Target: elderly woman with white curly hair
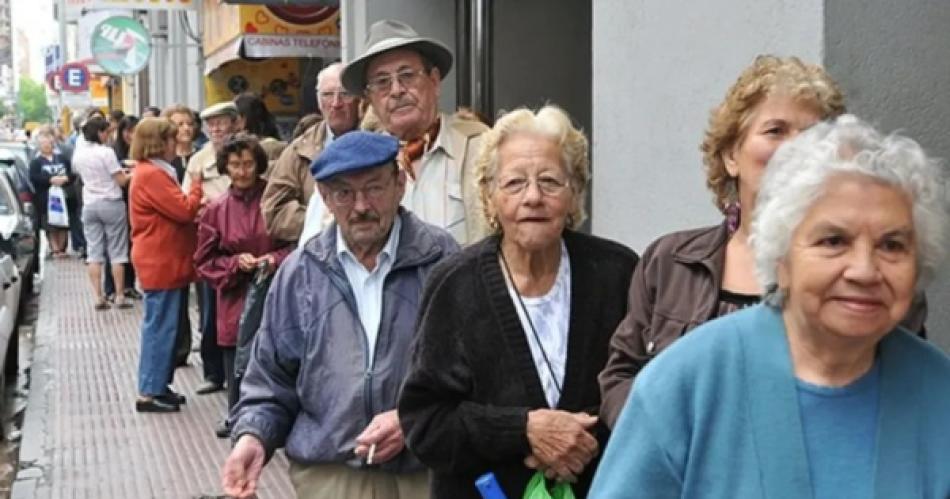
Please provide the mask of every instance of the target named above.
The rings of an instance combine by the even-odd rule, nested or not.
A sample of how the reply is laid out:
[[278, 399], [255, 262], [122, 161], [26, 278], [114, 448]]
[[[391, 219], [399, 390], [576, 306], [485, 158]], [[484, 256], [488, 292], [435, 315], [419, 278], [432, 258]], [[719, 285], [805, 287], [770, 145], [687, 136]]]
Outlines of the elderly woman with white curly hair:
[[946, 189], [939, 166], [912, 140], [894, 135], [884, 137], [854, 117], [846, 114], [833, 122], [819, 124], [779, 149], [765, 172], [753, 221], [752, 244], [765, 303], [708, 323], [667, 349], [641, 372], [618, 422], [591, 491], [595, 497], [864, 498], [949, 498], [950, 492], [950, 434], [945, 427], [950, 418], [950, 357], [899, 325], [916, 292], [930, 282], [943, 256], [947, 220]]
[[587, 140], [562, 110], [549, 105], [534, 113], [524, 108], [503, 115], [485, 136], [476, 168], [486, 221], [495, 234], [463, 250], [432, 271], [424, 291], [413, 361], [399, 404], [399, 415], [411, 450], [433, 470], [432, 498], [478, 498], [476, 478], [491, 471], [507, 497], [522, 497], [529, 482], [544, 483], [543, 471], [550, 478], [574, 482], [575, 495], [584, 497], [595, 468], [599, 447], [605, 443], [607, 431], [597, 417], [600, 400], [596, 377], [605, 364], [609, 338], [626, 311], [625, 295], [638, 257], [629, 249], [614, 242], [576, 232], [584, 217], [584, 200], [589, 176]]

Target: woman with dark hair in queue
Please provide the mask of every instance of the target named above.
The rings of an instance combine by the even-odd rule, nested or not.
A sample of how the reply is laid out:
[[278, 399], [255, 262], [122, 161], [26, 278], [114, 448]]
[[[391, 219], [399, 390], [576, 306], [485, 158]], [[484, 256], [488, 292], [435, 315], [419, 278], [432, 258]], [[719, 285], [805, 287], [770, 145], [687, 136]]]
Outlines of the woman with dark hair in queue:
[[139, 118], [133, 115], [126, 115], [117, 122], [115, 139], [112, 147], [115, 152], [118, 159], [122, 162], [129, 160], [131, 145], [135, 127], [139, 121]]
[[111, 306], [103, 294], [101, 284], [103, 263], [108, 259], [111, 263], [111, 273], [117, 285], [116, 304], [119, 308], [132, 308], [131, 304], [125, 301], [124, 288], [125, 265], [128, 261], [129, 238], [126, 207], [122, 199], [122, 188], [129, 183], [130, 176], [117, 159], [113, 150], [103, 145], [108, 138], [110, 125], [105, 118], [93, 117], [85, 123], [82, 130], [86, 145], [76, 149], [72, 161], [73, 167], [83, 181], [82, 195], [83, 201], [82, 220], [87, 247], [87, 259], [89, 275], [96, 299], [95, 310], [106, 310]]
[[[228, 410], [237, 403], [239, 391], [234, 374], [234, 364], [240, 318], [243, 310], [248, 285], [259, 266], [265, 266], [267, 272], [272, 273], [294, 247], [285, 243], [279, 244], [268, 235], [263, 219], [260, 204], [266, 182], [261, 178], [267, 167], [266, 154], [254, 136], [239, 134], [225, 144], [217, 156], [217, 166], [220, 172], [229, 176], [231, 184], [227, 193], [209, 205], [200, 218], [197, 250], [195, 254], [195, 264], [199, 276], [215, 287], [218, 310], [217, 319], [217, 340], [224, 353], [225, 374], [228, 387]], [[230, 434], [230, 426], [226, 417], [215, 431], [220, 438], [227, 438]]]
[[[126, 167], [134, 167], [134, 162], [129, 157], [134, 130], [140, 119], [133, 115], [124, 115], [116, 121], [115, 139], [112, 148], [121, 164]], [[128, 262], [125, 266], [125, 279], [124, 294], [127, 299], [141, 299], [142, 295], [135, 289], [136, 277], [134, 267]], [[114, 301], [115, 293], [115, 285], [111, 275], [107, 273], [104, 277], [103, 290], [107, 300]], [[122, 188], [122, 196], [127, 210], [129, 201], [128, 186]]]
[[234, 103], [238, 110], [243, 127], [239, 127], [246, 132], [257, 136], [261, 147], [264, 151], [269, 162], [277, 159], [288, 144], [280, 140], [280, 134], [273, 116], [267, 108], [263, 99], [255, 93], [245, 92], [235, 98]]
[[177, 127], [165, 118], [145, 118], [136, 128], [132, 145], [132, 158], [137, 162], [130, 192], [133, 249], [132, 258], [145, 293], [138, 384], [138, 396], [135, 407], [137, 412], [176, 412], [186, 399], [167, 387], [173, 370], [173, 352], [177, 335], [179, 311], [182, 301], [181, 294], [186, 293], [189, 285], [195, 278], [193, 257], [196, 241], [195, 218], [201, 205], [202, 192], [200, 174], [194, 180], [188, 193], [183, 192], [176, 178], [174, 169], [169, 163], [175, 156]]

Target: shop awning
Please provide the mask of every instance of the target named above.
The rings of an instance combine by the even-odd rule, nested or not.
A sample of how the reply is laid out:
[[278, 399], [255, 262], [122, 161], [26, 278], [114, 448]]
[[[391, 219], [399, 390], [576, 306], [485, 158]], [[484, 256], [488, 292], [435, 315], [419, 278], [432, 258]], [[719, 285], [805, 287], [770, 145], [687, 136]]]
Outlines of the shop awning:
[[237, 59], [294, 58], [313, 58], [336, 59], [340, 58], [341, 50], [339, 37], [334, 35], [268, 34], [242, 34], [205, 58], [205, 75], [209, 74], [222, 65]]

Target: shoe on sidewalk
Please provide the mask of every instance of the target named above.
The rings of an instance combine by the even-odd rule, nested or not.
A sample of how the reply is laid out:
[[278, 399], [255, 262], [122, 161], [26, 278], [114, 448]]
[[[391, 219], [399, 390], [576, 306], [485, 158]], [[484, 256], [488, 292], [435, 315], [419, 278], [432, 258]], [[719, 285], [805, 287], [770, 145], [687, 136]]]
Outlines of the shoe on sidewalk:
[[135, 405], [136, 412], [146, 412], [163, 413], [176, 412], [180, 411], [180, 405], [164, 401], [159, 397], [155, 397], [148, 399], [137, 399]]
[[158, 399], [162, 401], [170, 404], [183, 405], [187, 403], [187, 400], [185, 396], [175, 391], [170, 388], [168, 388], [165, 394], [160, 395], [156, 397]]
[[225, 439], [230, 437], [231, 433], [231, 428], [227, 418], [220, 420], [215, 429], [215, 434], [218, 438]]
[[194, 392], [199, 395], [205, 395], [221, 391], [225, 389], [223, 384], [215, 382], [209, 381], [204, 381]]

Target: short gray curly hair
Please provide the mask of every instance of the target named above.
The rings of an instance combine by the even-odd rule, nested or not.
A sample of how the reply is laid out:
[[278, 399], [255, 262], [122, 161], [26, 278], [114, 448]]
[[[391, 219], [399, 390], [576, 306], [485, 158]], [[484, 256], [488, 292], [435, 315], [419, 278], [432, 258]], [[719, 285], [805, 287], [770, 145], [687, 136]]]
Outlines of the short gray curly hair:
[[565, 111], [554, 105], [549, 104], [542, 107], [536, 112], [524, 107], [506, 113], [499, 117], [492, 129], [483, 134], [481, 148], [475, 164], [475, 181], [478, 186], [485, 220], [492, 233], [500, 233], [501, 229], [499, 222], [492, 213], [491, 198], [493, 183], [498, 167], [498, 149], [507, 138], [518, 133], [535, 134], [549, 139], [557, 145], [561, 152], [563, 167], [570, 180], [570, 186], [574, 193], [573, 205], [569, 211], [565, 226], [577, 230], [586, 218], [584, 202], [590, 177], [590, 171], [588, 155], [589, 142], [583, 132], [573, 126], [571, 119]]
[[912, 212], [917, 249], [918, 289], [925, 287], [933, 278], [945, 254], [946, 225], [948, 220], [946, 180], [937, 161], [928, 157], [917, 142], [897, 134], [883, 136], [870, 125], [847, 113], [834, 120], [819, 123], [779, 148], [770, 160], [762, 180], [755, 209], [750, 238], [755, 257], [756, 272], [765, 294], [766, 303], [780, 308], [784, 300], [783, 292], [777, 286], [777, 265], [787, 254], [793, 233], [815, 201], [820, 197], [831, 178], [843, 174], [858, 174], [894, 187], [905, 193], [912, 202]]

